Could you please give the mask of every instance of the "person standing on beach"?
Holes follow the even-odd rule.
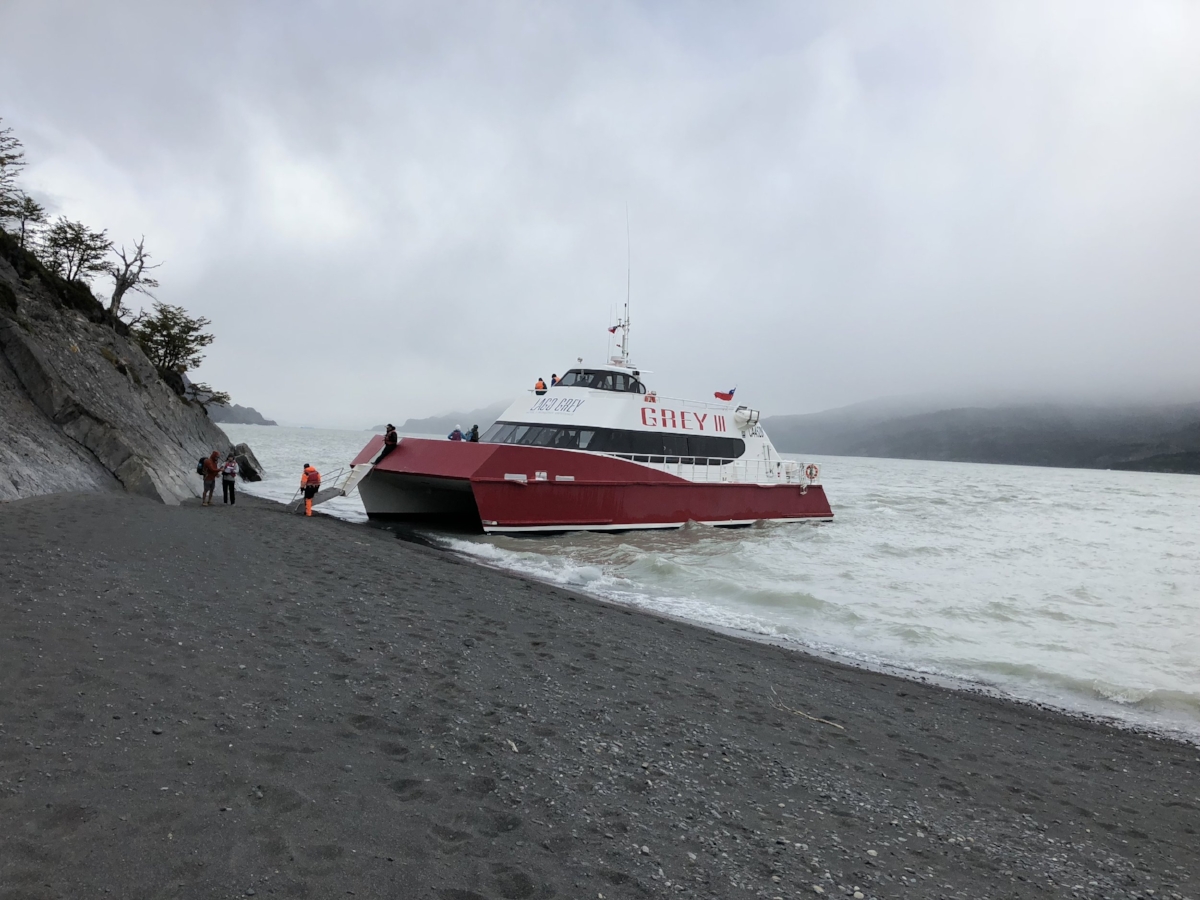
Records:
[[[383,449],[374,461],[373,465],[377,465],[387,456],[396,449],[398,442],[398,435],[394,426],[389,423],[386,427]]]
[[[303,470],[300,485],[305,501],[306,516],[312,517],[312,500],[320,489],[321,479],[320,472],[306,462]]]
[[[224,465],[221,473],[223,492],[223,504],[236,505],[236,481],[239,470],[239,465],[233,452],[230,452]]]
[[[221,468],[219,462],[219,451],[213,450],[211,454],[203,463],[203,483],[202,506],[210,506],[215,489],[215,484]]]

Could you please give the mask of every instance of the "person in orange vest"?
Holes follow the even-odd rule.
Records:
[[[543,379],[539,377],[535,385],[535,392],[539,395],[545,394],[547,390],[546,384]]]
[[[304,496],[306,516],[312,517],[312,500],[320,489],[321,479],[320,472],[306,462],[303,471],[300,486]]]

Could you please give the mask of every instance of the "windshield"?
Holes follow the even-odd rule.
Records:
[[[597,390],[643,394],[647,392],[645,386],[631,373],[596,370],[573,369],[568,371],[557,384],[564,387],[579,387]]]

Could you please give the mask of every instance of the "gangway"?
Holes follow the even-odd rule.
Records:
[[[350,468],[341,467],[326,475],[322,475],[322,487],[314,497],[312,502],[314,507],[332,499],[349,495],[373,468],[373,464],[365,463]],[[303,492],[298,487],[288,505],[289,512],[304,513]]]

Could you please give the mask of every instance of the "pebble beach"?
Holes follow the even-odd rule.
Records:
[[[611,604],[477,565],[379,529],[324,517],[295,517],[273,502],[242,496],[236,507],[166,506],[128,495],[58,494],[0,505],[0,898],[131,897],[403,897],[460,900],[539,898],[727,897],[968,898],[1197,896],[1196,828],[1200,828],[1200,750],[1191,744],[1019,703],[876,673]]]

